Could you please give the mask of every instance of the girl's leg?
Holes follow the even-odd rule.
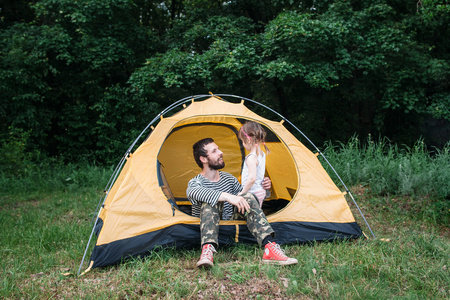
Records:
[[[260,207],[262,207],[263,202],[265,199],[266,195],[266,191],[264,190],[261,190],[257,191],[253,193],[258,201],[259,201]]]

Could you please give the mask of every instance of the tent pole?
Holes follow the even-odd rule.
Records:
[[[337,172],[328,160],[319,149],[316,148],[316,149],[325,160],[330,167],[331,167],[333,171],[340,181],[351,198],[353,202],[357,208],[364,221],[372,235],[375,240],[376,238],[376,237],[366,219],[360,208],[354,198],[352,194],[347,187]]]
[[[86,254],[88,249],[100,215],[101,211],[103,208],[104,201],[105,201],[112,187],[112,186],[116,180],[126,160],[126,158],[130,152],[131,151],[127,151],[120,161],[116,167],[105,188],[104,191],[105,194],[101,197],[96,209],[97,215],[93,217],[92,221],[93,221],[95,217],[95,222],[92,228],[91,234],[90,236],[78,271],[77,276],[79,276]]]
[[[348,194],[349,194],[352,199],[353,203],[354,203],[361,215],[368,228],[372,235],[375,240],[376,238],[376,237],[368,223],[364,215],[358,205],[353,196],[351,192],[347,189]]]
[[[96,220],[91,232],[86,248],[84,252],[84,254],[81,262],[79,268],[77,275],[78,277],[80,273],[89,247],[91,241],[99,218],[99,216],[102,210],[102,208],[101,206],[97,216]]]
[[[102,197],[100,197],[100,199],[97,205],[95,212],[97,213],[101,205],[103,205],[104,201],[106,198],[105,193],[108,194],[119,173],[126,159],[127,152],[126,154],[117,165],[110,178],[104,189],[104,193]],[[95,218],[95,213],[92,219],[91,224],[94,222]]]

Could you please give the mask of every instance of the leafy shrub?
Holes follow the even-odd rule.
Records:
[[[2,154],[0,157],[0,171],[16,176],[25,174],[30,171],[30,167],[32,155],[32,153],[26,151],[28,140],[30,136],[30,131],[23,131],[25,130],[9,127],[8,133],[0,139],[0,150]]]

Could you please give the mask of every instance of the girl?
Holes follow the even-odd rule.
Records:
[[[245,158],[241,176],[241,178],[243,189],[238,195],[242,195],[249,192],[255,195],[261,207],[266,195],[266,191],[262,188],[261,184],[263,180],[265,172],[266,154],[260,149],[260,144],[264,144],[265,149],[268,155],[269,154],[269,150],[265,144],[266,133],[263,127],[258,123],[252,121],[248,121],[243,125],[239,131],[238,138],[242,141],[243,145],[249,153]]]

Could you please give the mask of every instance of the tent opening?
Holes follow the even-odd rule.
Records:
[[[168,134],[158,154],[158,166],[159,184],[169,202],[176,208],[191,216],[191,204],[186,195],[187,183],[201,171],[193,159],[192,145],[201,138],[212,137],[224,154],[225,167],[223,171],[228,172],[240,180],[241,171],[244,158],[248,154],[238,138],[238,131],[245,120],[232,117],[221,116],[192,118],[179,123]],[[263,211],[268,215],[275,213],[287,206],[296,194],[301,181],[294,160],[288,147],[280,140],[276,134],[263,124],[267,134],[266,144],[271,152],[266,159],[266,174],[272,181],[271,196],[263,202]]]

